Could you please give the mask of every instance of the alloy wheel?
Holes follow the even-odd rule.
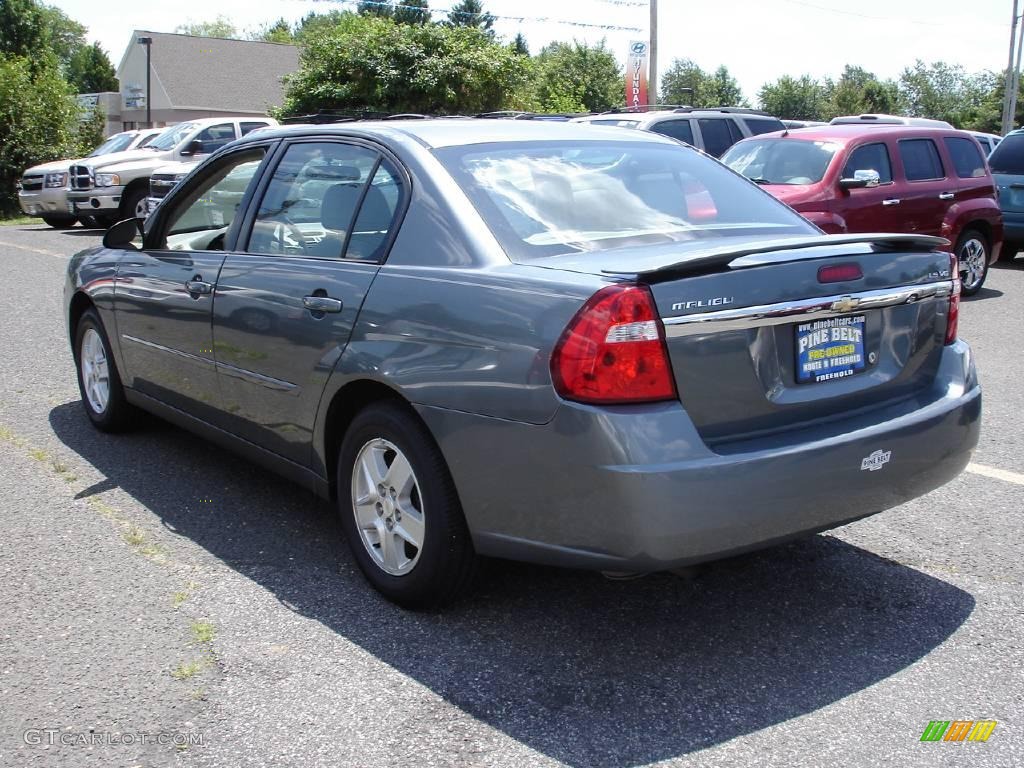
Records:
[[[418,562],[424,542],[425,528],[422,498],[418,481],[407,457],[396,445],[382,438],[376,438],[365,443],[359,451],[353,465],[351,484],[351,497],[356,526],[364,546],[380,569],[392,576],[403,576],[411,572]]]
[[[988,255],[985,244],[978,239],[973,237],[966,240],[962,245],[958,254],[961,276],[964,289],[970,291],[979,286],[985,276],[986,263]]]
[[[80,353],[80,366],[83,385],[90,406],[96,414],[102,414],[106,411],[110,396],[110,383],[108,363],[102,339],[95,329],[89,328],[84,333]]]

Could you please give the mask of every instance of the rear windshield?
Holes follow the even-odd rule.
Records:
[[[824,141],[788,139],[766,139],[745,141],[730,148],[722,157],[722,162],[734,170],[760,184],[804,185],[816,183],[822,179],[839,145]]]
[[[1016,175],[1024,175],[1024,134],[1017,134],[1004,137],[992,152],[988,159],[992,173]]]
[[[441,148],[435,153],[472,201],[512,259],[525,259],[630,246],[768,234],[786,235],[814,233],[818,230],[769,195],[747,183],[715,161],[690,148],[641,142],[552,142],[500,143]]]

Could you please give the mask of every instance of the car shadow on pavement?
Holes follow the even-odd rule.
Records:
[[[631,582],[608,582],[598,575],[500,562],[488,563],[473,595],[442,613],[412,613],[393,607],[369,588],[348,556],[332,509],[306,492],[176,428],[161,423],[117,438],[94,432],[77,401],[52,409],[49,422],[60,441],[109,478],[78,496],[118,486],[160,517],[163,524],[273,594],[282,605],[327,627],[479,720],[543,754],[572,766],[634,766],[694,752],[818,710],[886,679],[926,656],[962,625],[974,608],[973,596],[948,583],[829,536],[817,536],[762,552],[709,565],[692,581],[662,573]]]

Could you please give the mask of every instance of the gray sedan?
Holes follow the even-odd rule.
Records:
[[[467,587],[478,555],[618,572],[656,571],[743,551],[843,524],[929,492],[962,471],[978,438],[981,395],[969,347],[957,338],[958,272],[944,240],[910,235],[828,236],[749,182],[697,151],[652,133],[616,132],[586,125],[464,119],[285,127],[255,134],[219,150],[182,181],[146,221],[124,221],[108,231],[103,247],[81,252],[71,260],[65,289],[68,326],[86,413],[98,429],[131,428],[142,408],[218,442],[336,502],[352,555],[370,582],[390,599],[413,608],[446,603]]]

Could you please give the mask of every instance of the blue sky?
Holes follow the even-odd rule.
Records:
[[[1012,0],[713,0],[659,0],[659,68],[664,72],[673,57],[689,57],[708,70],[725,63],[737,78],[747,97],[753,102],[761,85],[784,74],[836,77],[846,63],[859,65],[884,77],[894,77],[917,58],[961,64],[970,71],[1005,68]],[[223,14],[243,29],[254,29],[281,16],[295,21],[311,10],[354,7],[354,3],[307,0],[284,0],[271,4],[242,0],[175,0],[169,3],[153,3],[142,0],[48,0],[88,27],[90,39],[102,43],[116,66],[135,28],[171,32],[180,22],[209,20]],[[592,43],[604,38],[624,64],[628,41],[648,36],[649,10],[644,0],[484,0],[485,9],[499,16],[529,17],[527,21],[500,19],[495,29],[509,39],[521,30],[533,52],[551,40],[581,39]],[[556,20],[639,28],[640,32],[558,24]],[[449,8],[450,0],[431,0],[432,8]]]

